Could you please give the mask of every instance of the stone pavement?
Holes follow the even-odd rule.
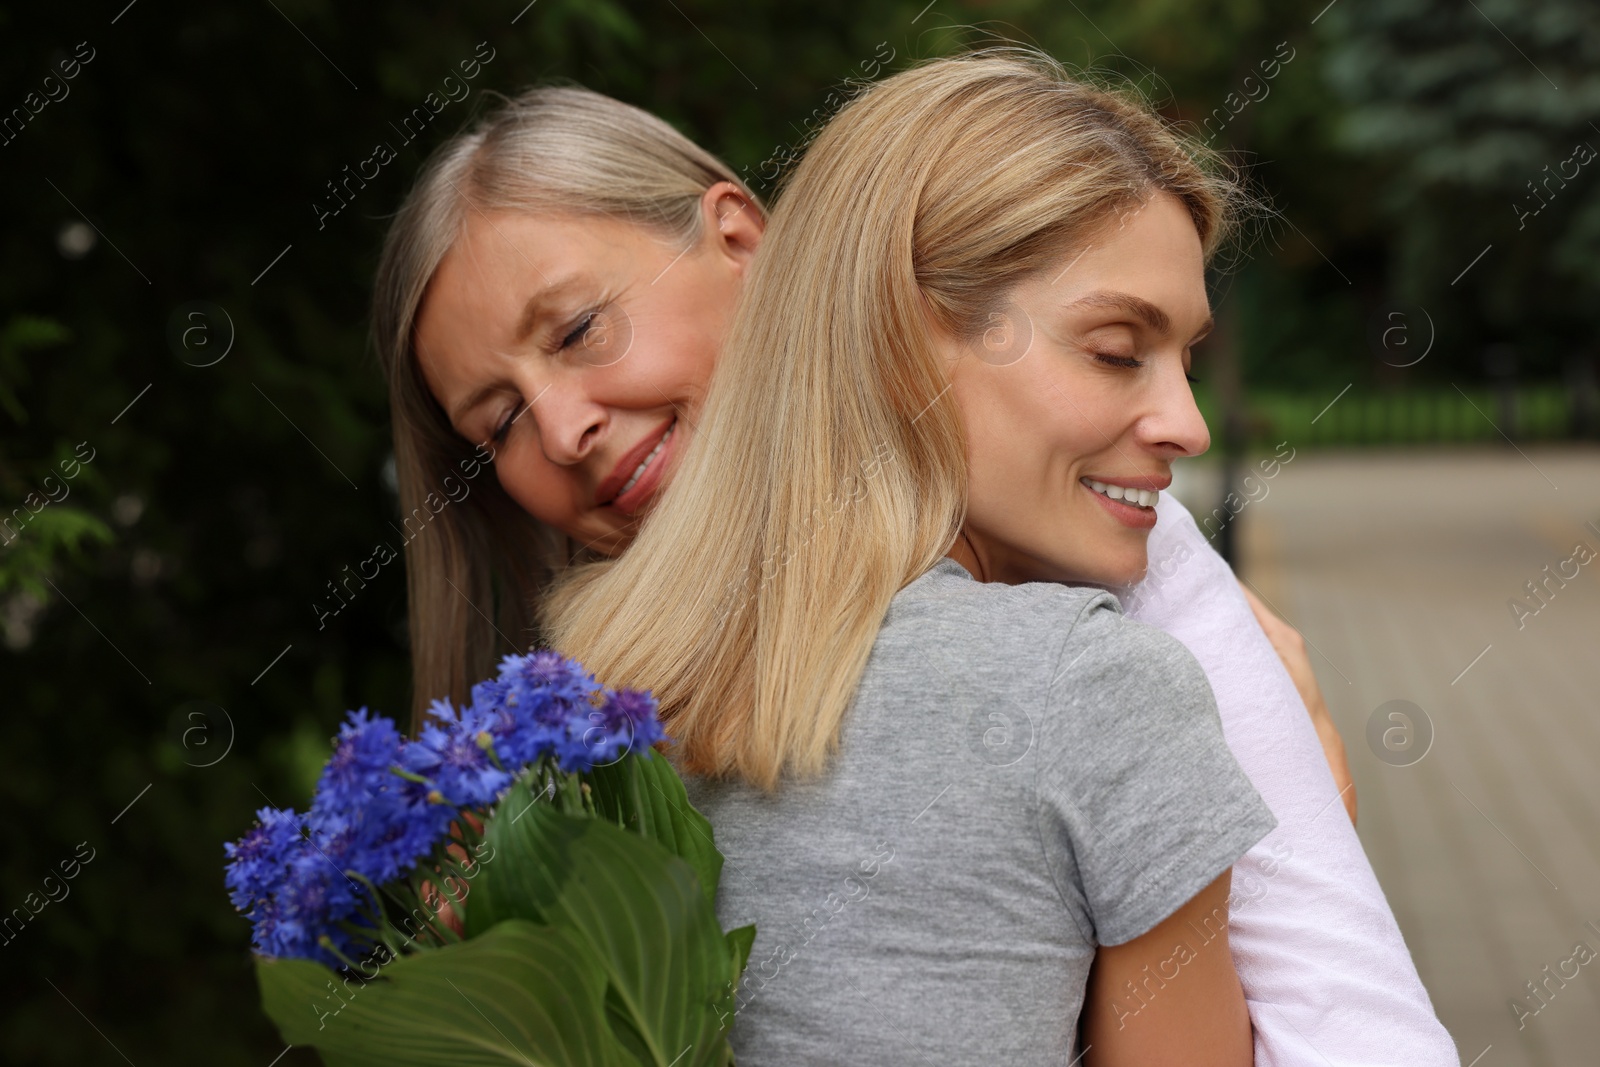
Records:
[[[1502,448],[1299,453],[1239,513],[1240,571],[1310,641],[1312,661],[1347,746],[1359,797],[1359,832],[1442,1020],[1455,1038],[1465,1067],[1570,1067],[1600,1064],[1600,448]],[[1198,466],[1174,488],[1192,509],[1206,494],[1207,468]]]

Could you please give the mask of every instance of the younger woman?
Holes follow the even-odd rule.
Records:
[[[705,413],[665,495],[624,556],[575,574],[549,607],[551,641],[611,683],[648,686],[658,696],[694,801],[713,821],[733,875],[718,897],[724,923],[757,922],[756,956],[779,964],[741,1008],[735,1052],[755,1063],[1068,1062],[1081,1053],[1088,1064],[1249,1064],[1250,1021],[1226,945],[1228,868],[1275,823],[1228,753],[1203,672],[1177,641],[1125,618],[1108,594],[1055,582],[1133,582],[1143,571],[1154,493],[1169,485],[1171,460],[1203,451],[1209,440],[1184,379],[1189,346],[1209,329],[1203,262],[1222,232],[1228,187],[1204,174],[1150,113],[1030,62],[995,56],[933,62],[881,82],[842,110],[802,161],[774,216],[716,371]]]

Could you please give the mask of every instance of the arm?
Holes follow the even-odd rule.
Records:
[[[1253,1061],[1252,1031],[1244,994],[1228,948],[1227,919],[1231,872],[1227,871],[1172,915],[1141,936],[1120,945],[1099,947],[1090,976],[1082,1023],[1085,1067],[1250,1067]]]
[[[1460,1067],[1453,1040],[1439,1022],[1387,902],[1349,820],[1334,812],[1339,792],[1301,697],[1241,592],[1236,578],[1179,503],[1162,493],[1150,546],[1150,575],[1126,599],[1127,613],[1177,637],[1198,659],[1214,690],[1228,746],[1278,820],[1278,827],[1234,865],[1230,946],[1252,1015],[1258,1067],[1355,1067],[1378,1063],[1403,1063],[1410,1067]]]
[[[1308,657],[1304,640],[1300,633],[1265,606],[1257,596],[1241,582],[1241,590],[1254,615],[1289,674],[1306,706],[1345,808],[1353,826],[1357,818],[1357,799],[1342,738],[1332,721]]]

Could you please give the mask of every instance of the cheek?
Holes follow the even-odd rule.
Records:
[[[704,324],[685,315],[659,322],[656,328],[637,338],[626,359],[617,364],[611,382],[600,386],[605,395],[620,406],[643,409],[674,407],[697,423],[699,408],[714,369],[722,338]]]
[[[1059,366],[1037,359],[1032,367],[1008,380],[997,398],[991,418],[995,435],[1007,439],[1006,448],[1016,467],[1013,475],[1030,483],[1039,482],[1038,488],[1063,485],[1081,459],[1107,449],[1109,440],[1100,431],[1104,421],[1088,413],[1095,403],[1081,383],[1072,382]]]
[[[1059,489],[1065,468],[1060,447],[1064,418],[1052,394],[1040,395],[1037,384],[1005,369],[981,370],[958,398],[966,437],[970,482],[969,515],[973,523],[1007,539],[1031,539],[1026,531],[1048,524],[1048,516],[1057,512],[1064,502]]]
[[[697,394],[703,392],[726,339],[738,295],[737,279],[702,262],[675,279],[679,286],[662,294],[639,312],[645,328],[638,332],[637,341],[652,366],[640,372],[654,376],[664,390],[676,389]]]

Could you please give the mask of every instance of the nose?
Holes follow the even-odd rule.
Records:
[[[608,420],[607,409],[593,400],[584,387],[580,375],[557,375],[536,388],[529,415],[534,419],[542,451],[551,462],[561,466],[572,466],[586,458],[592,450]]]
[[[1208,427],[1196,404],[1181,364],[1173,360],[1159,376],[1148,413],[1137,425],[1140,443],[1170,459],[1201,455],[1210,447],[1210,436]]]

